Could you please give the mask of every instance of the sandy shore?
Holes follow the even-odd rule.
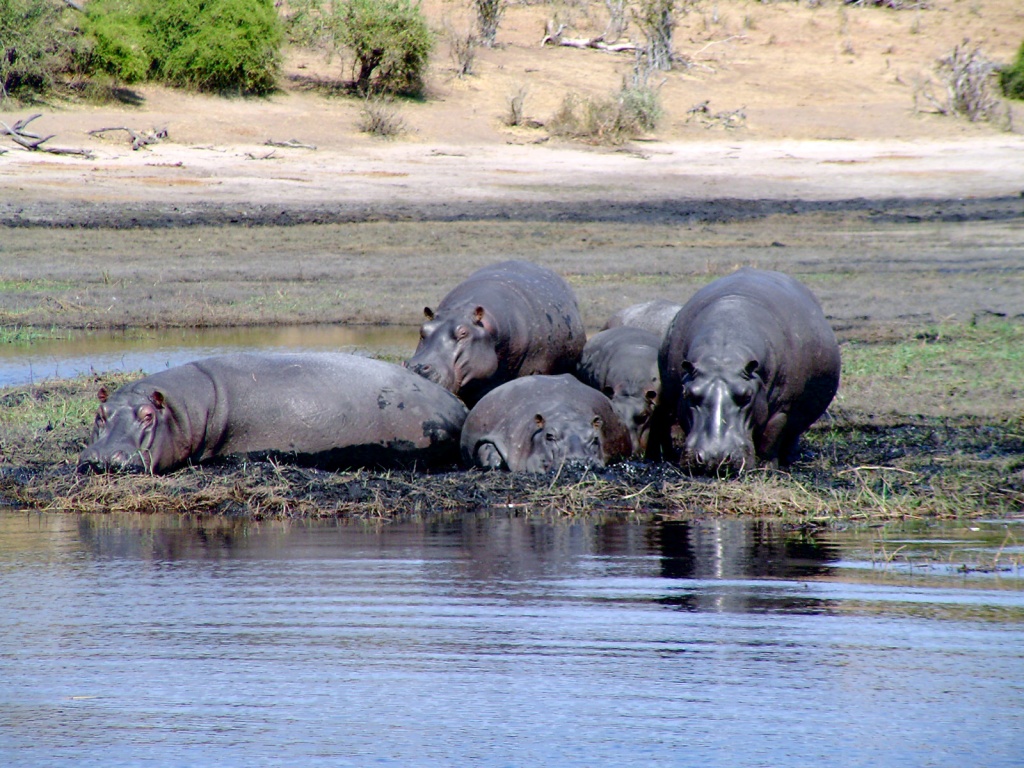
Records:
[[[188,219],[191,213],[214,208],[250,212],[264,208],[331,211],[348,220],[384,218],[445,218],[449,215],[512,215],[537,207],[554,212],[582,208],[609,203],[646,206],[667,202],[729,200],[832,202],[859,200],[1001,200],[1013,210],[1012,198],[1024,196],[1024,136],[1010,135],[923,142],[837,141],[712,141],[692,143],[637,143],[627,150],[601,150],[569,145],[543,145],[365,142],[346,150],[276,148],[260,144],[199,147],[166,142],[136,152],[111,141],[91,140],[82,144],[94,153],[92,158],[50,155],[14,149],[0,157],[0,224],[76,224],[83,210],[119,217],[117,211],[150,210]]]

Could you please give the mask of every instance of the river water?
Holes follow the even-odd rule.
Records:
[[[253,350],[276,351],[335,351],[354,352],[396,360],[407,358],[414,351],[418,338],[418,328],[409,326],[369,326],[310,325],[234,328],[173,329],[118,331],[70,332],[67,337],[34,339],[31,344],[0,344],[0,387],[27,385],[54,378],[68,378],[94,371],[153,372],[208,356]]]
[[[1022,766],[1024,757],[1024,531],[1019,520],[799,532],[770,521],[649,522],[534,519],[500,512],[388,523],[253,521],[168,516],[56,515],[0,512],[0,759],[4,766],[809,766]]]

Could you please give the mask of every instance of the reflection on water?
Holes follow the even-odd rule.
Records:
[[[496,514],[372,524],[202,519],[162,516],[67,516],[3,513],[0,517],[0,747],[6,765],[221,765],[501,765],[887,766],[930,765],[1018,766],[1024,747],[1024,575],[1019,568],[928,573],[880,557],[893,549],[944,548],[955,561],[1010,564],[1003,554],[1014,524],[801,534],[774,522],[733,520],[660,523],[551,521]]]
[[[71,338],[35,342],[31,345],[0,344],[0,387],[28,384],[50,378],[68,378],[92,371],[152,372],[207,356],[258,349],[284,351],[328,350],[351,352],[363,352],[387,359],[403,359],[411,355],[418,338],[418,328],[401,326],[350,326],[326,325],[241,328],[169,329],[124,332],[108,331],[76,334]]]

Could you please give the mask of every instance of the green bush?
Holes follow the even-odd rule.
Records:
[[[332,54],[346,48],[353,56],[353,72],[356,88],[363,93],[392,93],[415,94],[420,92],[433,44],[433,36],[418,4],[407,0],[297,0],[292,4],[296,11],[291,20],[292,36],[297,42],[326,49]]]
[[[78,38],[69,11],[58,0],[0,0],[0,98],[13,97],[29,99],[46,93],[52,89],[60,75],[71,67]]]
[[[1002,69],[999,73],[1000,86],[1004,96],[1011,99],[1024,100],[1024,44],[1023,42],[1018,52],[1016,61],[1008,67]]]
[[[283,38],[282,26],[272,0],[92,0],[87,7],[87,31],[93,41],[93,59],[97,68],[110,73],[126,82],[136,82],[149,79],[205,91],[259,94],[274,89],[280,62],[280,48]]]

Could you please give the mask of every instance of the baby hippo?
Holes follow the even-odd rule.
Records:
[[[633,327],[619,326],[598,333],[589,339],[585,345],[577,373],[582,382],[600,391],[610,399],[614,409],[629,430],[633,456],[639,458],[647,454],[652,417],[660,400],[661,382],[658,364],[658,356],[661,338],[652,332]]]
[[[518,472],[542,473],[558,469],[565,461],[576,460],[591,466],[604,466],[630,456],[631,446],[628,431],[606,396],[570,375],[564,374],[555,376],[541,375],[516,379],[492,390],[471,410],[464,425],[461,440],[462,459],[465,465]]]

